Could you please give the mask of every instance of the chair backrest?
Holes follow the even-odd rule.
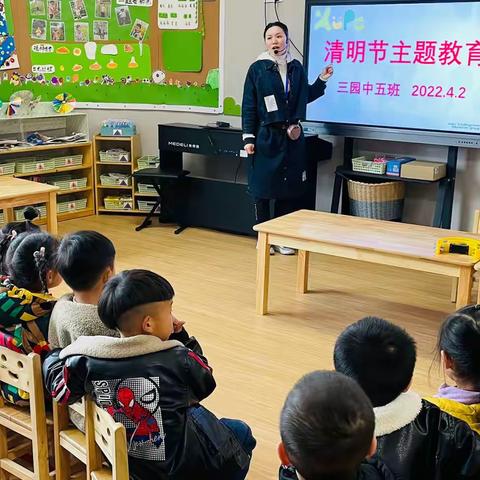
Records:
[[[70,414],[69,409],[71,408],[54,401],[53,406],[54,436],[54,441],[56,480],[69,480],[72,476],[72,468],[86,467],[87,462],[86,439],[84,433],[75,426],[70,420]],[[72,410],[80,415],[78,416],[84,418],[84,406],[83,400],[74,404]],[[72,463],[74,456],[80,463]],[[83,424],[83,420],[79,423]]]
[[[472,228],[472,233],[480,233],[480,209],[476,209],[474,213],[474,220]]]
[[[125,428],[123,424],[115,421],[111,415],[97,405],[87,396],[85,399],[85,419],[87,442],[87,474],[92,478],[96,478],[95,472],[102,469],[102,453],[110,464],[111,468],[112,480],[129,480],[128,458],[126,434]]]
[[[9,385],[14,386],[32,395],[34,388],[34,373],[36,368],[40,375],[40,388],[42,388],[41,365],[40,356],[31,352],[28,356],[23,353],[16,352],[4,347],[0,347],[0,381]]]
[[[27,469],[15,465],[13,460],[2,458],[0,467],[17,476],[19,469],[23,471],[22,478],[30,478],[30,475],[38,480],[47,479],[49,475],[48,462],[48,441],[46,420],[45,403],[40,355],[34,353],[26,354],[13,351],[0,345],[0,382],[15,387],[28,393],[30,398],[29,402],[30,414],[6,402],[0,397],[0,409],[7,413],[0,416],[0,424],[4,438],[0,443],[1,456],[3,457],[7,450],[5,429],[9,429],[31,440],[34,471],[30,473]]]

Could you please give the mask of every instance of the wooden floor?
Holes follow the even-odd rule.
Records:
[[[174,311],[177,316],[186,321],[189,332],[199,339],[216,376],[217,390],[203,403],[220,416],[244,419],[251,426],[258,443],[248,478],[252,480],[270,480],[276,477],[277,468],[278,418],[286,393],[300,376],[312,370],[332,368],[332,352],[335,339],[348,324],[367,315],[381,316],[406,328],[418,342],[418,361],[413,387],[422,394],[432,394],[441,380],[437,364],[433,363],[437,330],[445,315],[455,307],[449,301],[451,281],[444,277],[316,255],[312,255],[310,281],[311,292],[306,295],[295,294],[296,257],[274,256],[271,268],[270,315],[260,316],[255,315],[255,280],[256,252],[254,239],[198,229],[188,229],[179,235],[174,235],[172,227],[157,224],[138,233],[133,229],[140,219],[136,217],[107,216],[91,217],[59,223],[60,233],[83,229],[98,230],[113,240],[117,250],[117,270],[136,268],[152,269],[169,279],[175,289]],[[68,289],[63,285],[53,293],[62,293]]]

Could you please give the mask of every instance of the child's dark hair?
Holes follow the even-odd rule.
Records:
[[[125,314],[136,307],[151,303],[171,300],[174,296],[174,290],[172,286],[166,279],[151,271],[139,269],[134,269],[121,272],[113,277],[106,283],[98,304],[98,311],[101,321],[109,328],[122,330],[122,324],[125,319]]]
[[[375,418],[371,403],[367,396],[355,381],[338,372],[318,371],[306,375],[299,380],[288,395],[281,413],[280,424],[281,438],[289,459],[301,476],[307,480],[353,478],[360,464],[369,452],[374,436]]]
[[[15,237],[7,250],[6,261],[11,283],[20,288],[24,288],[33,292],[48,292],[47,276],[48,270],[55,270],[56,260],[56,256],[59,242],[55,237],[45,232],[31,233],[25,232]]]
[[[268,23],[265,27],[263,35],[264,40],[266,38],[266,34],[269,29],[276,26],[280,28],[284,31],[286,37],[288,37],[288,29],[287,25],[279,21],[275,21],[275,22]]]
[[[0,232],[0,275],[7,275],[5,257],[9,246],[12,240],[18,235],[25,232],[33,232],[40,231],[41,228],[31,222],[40,216],[40,212],[35,207],[29,206],[24,209],[23,214],[25,220],[23,221],[10,222],[3,226]]]
[[[450,357],[453,362],[453,369],[455,374],[458,378],[472,383],[476,388],[480,388],[480,305],[470,305],[459,310],[447,318],[442,325],[439,333],[438,346],[438,350],[443,351]]]
[[[366,317],[346,328],[337,339],[334,350],[334,362],[336,370],[356,380],[364,390],[370,399],[374,407],[383,406],[392,401],[407,389],[412,380],[416,359],[416,345],[412,337],[402,328],[381,318],[371,317]]]
[[[65,236],[60,243],[57,255],[57,269],[60,274],[69,287],[76,291],[86,291],[92,288],[99,280],[101,276],[108,267],[113,268],[116,252],[113,244],[108,238],[96,231],[79,231]]]

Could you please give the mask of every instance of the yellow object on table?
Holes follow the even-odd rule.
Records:
[[[437,240],[436,249],[435,253],[437,255],[449,253],[453,253],[467,255],[476,261],[480,261],[480,240],[466,237],[444,237]]]

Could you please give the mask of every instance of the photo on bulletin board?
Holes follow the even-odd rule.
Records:
[[[2,48],[0,52],[0,98],[5,104],[13,93],[20,90],[29,90],[44,101],[50,101],[57,95],[66,91],[76,98],[78,107],[88,108],[171,110],[185,110],[219,114],[223,109],[223,0],[0,0],[0,36]]]

